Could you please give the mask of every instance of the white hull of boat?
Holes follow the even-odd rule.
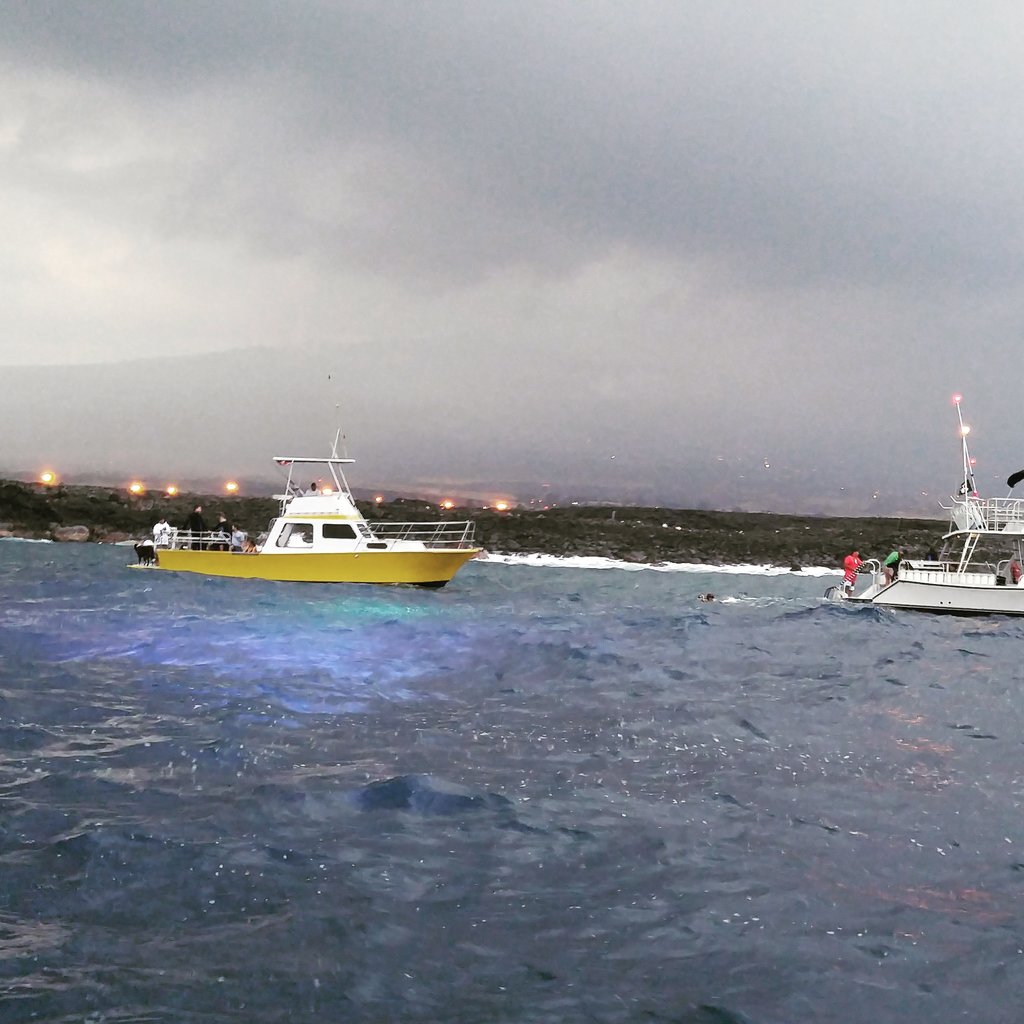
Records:
[[[960,614],[991,614],[1024,615],[1024,585],[996,585],[993,573],[956,573],[937,571],[909,570],[890,585],[875,581],[865,592],[846,598],[853,603],[867,604],[896,609],[918,610]]]

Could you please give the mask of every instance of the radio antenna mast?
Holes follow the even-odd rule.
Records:
[[[961,410],[962,395],[957,394],[952,397],[956,407],[962,444],[963,472],[963,482],[959,493],[963,496],[977,494],[973,471],[973,461],[969,452],[967,438],[971,430],[970,425],[964,423]]]

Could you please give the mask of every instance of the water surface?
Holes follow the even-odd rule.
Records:
[[[640,571],[472,563],[443,591],[258,583],[126,570],[122,548],[0,542],[0,1012],[2,1021],[688,1022],[1018,1022],[1024,987],[1021,658],[1024,625],[1012,619],[963,619],[824,604],[819,576]]]

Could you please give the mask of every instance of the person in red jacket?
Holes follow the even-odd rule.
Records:
[[[851,595],[854,591],[858,569],[863,564],[863,560],[859,557],[859,551],[856,550],[844,558],[844,578],[843,583],[844,589],[847,595]]]

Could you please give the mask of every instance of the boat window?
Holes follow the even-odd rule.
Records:
[[[286,524],[277,541],[277,546],[292,548],[307,548],[312,546],[313,540],[313,523],[306,523],[296,522]]]
[[[356,539],[356,530],[349,523],[323,523],[323,537],[326,539]]]

